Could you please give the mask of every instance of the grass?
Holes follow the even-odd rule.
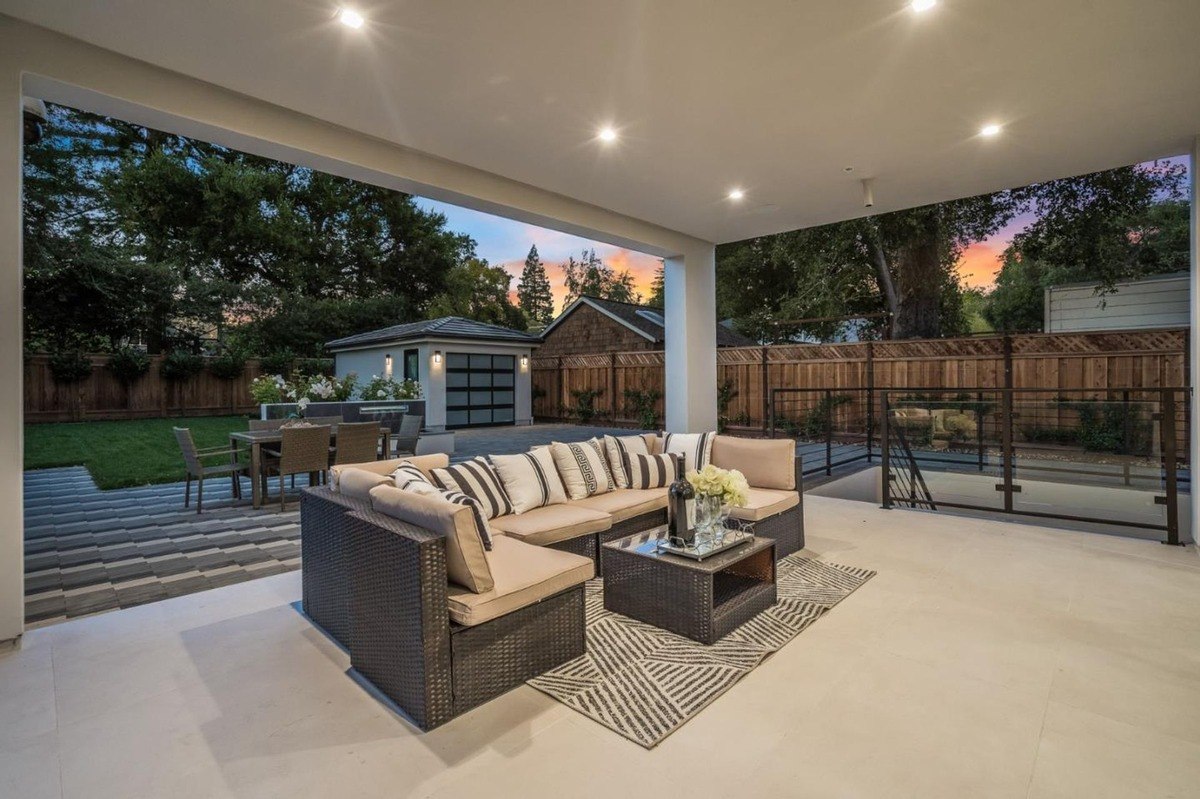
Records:
[[[247,429],[247,417],[241,416],[184,418],[25,425],[24,469],[85,465],[101,490],[182,481],[186,476],[181,453],[171,427],[190,427],[198,448],[227,445],[230,431]]]

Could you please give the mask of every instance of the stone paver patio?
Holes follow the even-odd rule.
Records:
[[[105,491],[98,489],[84,466],[27,471],[24,480],[26,622],[32,627],[85,615],[133,606],[296,569],[300,566],[299,513],[295,502],[282,514],[272,504],[256,512],[249,505],[249,485],[243,482],[243,501],[233,502],[228,480],[207,480],[204,514],[183,507],[184,484],[175,483]],[[576,441],[607,433],[631,434],[623,429],[553,424],[527,427],[485,428],[458,431],[456,461],[482,454],[518,452],[556,440]],[[273,480],[270,493],[277,496]]]

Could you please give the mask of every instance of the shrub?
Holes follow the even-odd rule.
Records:
[[[397,381],[391,378],[375,375],[361,390],[360,397],[365,400],[393,400],[416,399],[421,398],[421,386],[417,381],[409,380]]]
[[[297,400],[302,399],[318,402],[343,402],[349,400],[354,395],[357,384],[357,377],[356,373],[351,373],[341,380],[323,375],[317,375],[309,377],[298,375],[294,380],[291,393]]]
[[[51,354],[49,360],[49,366],[52,376],[56,383],[65,384],[71,384],[79,382],[89,377],[92,372],[92,363],[90,358],[83,352],[76,350],[63,350]]]
[[[204,361],[202,357],[194,353],[184,350],[174,350],[165,356],[160,366],[160,374],[164,379],[174,382],[183,382],[200,373],[204,367]]]
[[[652,389],[643,390],[633,389],[626,389],[624,393],[626,404],[626,412],[637,420],[638,425],[644,429],[656,429],[658,425],[657,403],[663,397],[662,392]]]
[[[275,374],[273,375],[262,375],[251,382],[249,389],[250,397],[258,404],[265,404],[278,403],[284,401],[284,390],[288,384],[281,375]]]
[[[148,356],[140,350],[132,347],[126,346],[119,349],[112,354],[108,360],[107,367],[122,385],[128,386],[135,382],[148,373],[150,368],[150,361]]]
[[[294,353],[286,349],[274,351],[261,358],[260,363],[261,369],[264,374],[279,375],[287,375],[291,374],[293,361],[296,359]]]
[[[806,414],[798,429],[799,433],[804,437],[811,437],[824,436],[831,420],[835,409],[852,401],[852,396],[845,394],[833,394],[829,395],[823,395],[813,408]]]
[[[233,348],[228,348],[218,356],[210,361],[208,365],[211,372],[220,379],[229,380],[239,379],[244,374],[247,357],[243,351]]]
[[[598,411],[595,405],[595,401],[598,397],[603,396],[603,390],[591,389],[589,390],[573,390],[571,394],[575,401],[575,406],[573,413],[581,424],[588,424],[597,417]]]

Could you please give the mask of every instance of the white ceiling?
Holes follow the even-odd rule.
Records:
[[[1182,153],[1200,130],[1200,0],[943,0],[932,11],[915,15],[904,0],[597,0],[358,1],[368,24],[357,32],[332,21],[336,2],[299,0],[0,0],[0,11],[127,55],[421,151],[486,170],[707,240],[724,242],[862,215],[860,177],[874,177],[877,213]],[[620,129],[620,142],[607,148],[593,137],[608,122]],[[984,140],[976,132],[989,121],[1005,125],[1001,136]],[[747,191],[741,204],[725,199],[734,185]]]

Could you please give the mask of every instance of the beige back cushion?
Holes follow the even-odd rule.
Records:
[[[792,490],[796,489],[794,468],[795,442],[790,439],[748,439],[722,435],[716,435],[712,445],[711,462],[719,468],[740,470],[744,475],[750,486],[757,488]]]
[[[407,523],[443,535],[446,541],[448,579],[476,593],[484,593],[493,589],[494,583],[482,542],[478,533],[472,509],[465,505],[459,505],[437,496],[424,496],[401,490],[392,485],[379,485],[370,492],[373,510]]]
[[[355,468],[347,468],[341,473],[338,485],[338,492],[348,497],[365,500],[369,499],[369,491],[379,485],[394,483],[390,475],[383,475],[363,469]]]
[[[346,464],[334,466],[330,470],[332,477],[331,486],[334,491],[338,491],[341,475],[346,469],[359,469],[382,475],[389,475],[401,464],[407,462],[417,466],[428,478],[432,479],[432,470],[436,468],[445,468],[449,462],[449,456],[443,453],[423,455],[354,464]]]
[[[648,454],[653,455],[660,454],[662,451],[662,438],[658,435],[654,433],[645,433],[641,435],[646,441],[648,452]]]

